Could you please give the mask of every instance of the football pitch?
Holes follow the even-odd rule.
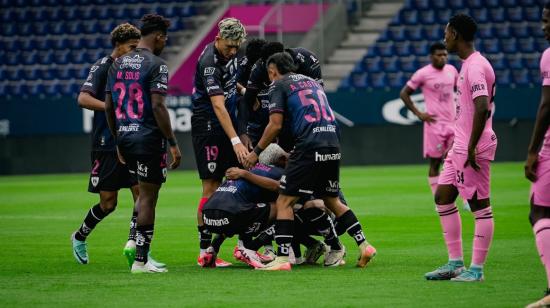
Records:
[[[523,176],[523,163],[494,163],[492,171],[492,202],[495,221],[495,236],[485,269],[485,282],[470,284],[424,280],[423,274],[446,262],[447,257],[439,223],[427,182],[427,165],[402,166],[346,167],[341,172],[341,185],[348,202],[363,225],[367,238],[378,250],[377,258],[365,269],[354,268],[358,250],[348,235],[341,236],[348,250],[347,263],[344,267],[297,266],[290,272],[257,272],[240,263],[225,269],[201,269],[196,264],[198,245],[196,226],[196,207],[200,193],[200,183],[194,171],[171,172],[161,192],[158,204],[152,252],[157,259],[168,264],[169,272],[165,274],[131,275],[121,251],[126,241],[131,210],[131,198],[128,191],[120,192],[118,209],[98,225],[87,241],[91,264],[81,266],[73,259],[69,236],[79,225],[90,207],[98,201],[96,196],[87,192],[87,174],[0,177],[0,306],[178,306],[265,306],[310,307],[329,306],[338,307],[353,306],[484,307],[521,307],[542,297],[546,284],[545,274],[537,254],[532,232],[527,218],[529,183]],[[473,227],[473,216],[461,210],[466,264],[470,262]],[[237,239],[228,239],[219,254],[222,258],[232,261],[232,251]]]

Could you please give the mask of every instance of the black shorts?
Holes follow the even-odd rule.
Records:
[[[238,166],[239,164],[230,140],[224,135],[213,135],[209,136],[192,136],[193,145],[197,167],[200,179],[214,179],[221,180],[225,175],[225,171],[230,168]]]
[[[327,196],[332,196],[337,197],[339,194],[339,171],[341,155],[339,148],[323,148],[297,152],[292,152],[283,176],[280,181],[280,193],[289,196],[296,196],[313,195],[317,198],[321,198]]]
[[[98,193],[101,191],[117,191],[122,188],[128,188],[137,184],[137,181],[135,177],[131,175],[126,165],[119,162],[116,151],[92,151],[91,156],[91,170],[88,191],[94,193]]]
[[[160,185],[166,181],[167,173],[167,153],[161,153],[145,155],[139,155],[126,153],[122,153],[130,173],[136,177],[139,182],[143,182]]]
[[[259,203],[254,205],[251,209],[237,214],[233,214],[223,210],[217,209],[203,209],[203,220],[205,225],[210,232],[219,234],[223,234],[230,237],[236,234],[247,234],[255,236],[268,227],[270,211],[270,204]]]

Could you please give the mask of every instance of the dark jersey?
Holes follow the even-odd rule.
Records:
[[[284,49],[289,53],[297,66],[297,70],[296,73],[304,75],[316,80],[319,84],[323,85],[322,75],[320,63],[316,56],[310,51],[304,48],[299,47],[297,48]],[[268,89],[271,83],[268,76],[267,67],[262,59],[260,59],[253,66],[248,80],[247,87],[259,91],[264,89]]]
[[[235,57],[229,61],[224,59],[218,52],[213,42],[205,47],[197,63],[194,80],[194,91],[192,97],[192,133],[195,135],[201,135],[224,134],[223,129],[214,111],[210,98],[212,96],[224,95],[225,101],[225,106],[232,119],[234,124],[236,121],[236,109],[237,105],[236,86],[237,79],[238,57]]]
[[[269,109],[271,113],[283,113],[284,118],[290,125],[290,132],[295,141],[295,150],[300,151],[322,148],[339,148],[339,140],[338,129],[334,114],[332,111],[325,93],[321,85],[314,80],[304,75],[291,73],[286,75],[281,79],[274,82],[269,91],[270,99]]]
[[[93,64],[90,69],[89,74],[85,82],[79,91],[88,93],[93,97],[101,101],[105,101],[105,93],[108,71],[114,60],[109,55],[100,59]],[[113,136],[109,130],[104,111],[94,111],[93,123],[91,136],[92,144],[92,151],[113,151],[117,148]]]
[[[158,127],[152,108],[151,94],[167,95],[168,69],[166,63],[147,49],[139,48],[115,60],[109,71],[106,91],[112,96],[116,117],[117,143],[127,153],[145,155],[166,152],[166,141]]]
[[[205,206],[205,209],[217,209],[226,211],[233,214],[237,214],[251,209],[257,203],[264,203],[273,202],[277,199],[278,193],[270,191],[254,184],[243,179],[239,179],[237,180],[228,180],[222,183],[218,188]],[[278,181],[283,174],[283,169],[276,167],[258,164],[249,171],[252,173],[261,176],[270,178]],[[235,200],[238,202],[214,202],[217,200]]]

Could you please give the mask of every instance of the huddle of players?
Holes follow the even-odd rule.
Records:
[[[402,89],[401,96],[406,105],[424,124],[424,156],[430,159],[429,179],[439,216],[448,253],[449,261],[441,267],[425,274],[427,280],[448,280],[464,282],[480,281],[484,279],[483,268],[494,233],[494,224],[490,200],[490,163],[494,158],[498,139],[491,127],[495,94],[495,75],[490,63],[479,52],[475,51],[474,42],[477,24],[470,16],[459,14],[451,18],[445,29],[445,45],[434,44],[431,49],[431,63],[417,71]],[[548,286],[545,296],[527,307],[550,307],[550,47],[543,52],[540,63],[542,86],[541,100],[525,166],[525,175],[532,183],[530,197],[531,209],[529,217],[536,240],[536,245],[546,271]],[[475,220],[472,260],[470,267],[465,270],[463,258],[461,220],[455,202],[458,195],[467,200]],[[542,30],[546,39],[550,42],[550,1],[542,11]],[[418,88],[422,88],[426,105],[426,113],[415,108],[410,96]],[[460,73],[446,63],[447,51],[456,53],[463,61]],[[441,175],[438,168],[443,160],[443,169]],[[457,100],[454,104],[455,90]]]
[[[204,267],[229,265],[216,255],[225,238],[238,234],[239,242],[233,256],[257,269],[266,270],[291,270],[291,263],[315,262],[323,253],[325,266],[337,266],[343,263],[345,250],[338,240],[338,235],[347,232],[355,239],[360,248],[359,266],[364,267],[377,251],[366,242],[360,225],[352,211],[343,203],[339,186],[339,140],[337,124],[322,87],[320,64],[313,53],[302,48],[285,49],[281,43],[255,39],[248,43],[245,56],[238,54],[246,35],[245,29],[237,19],[227,18],[218,23],[219,31],[214,42],[206,46],[199,58],[196,69],[193,96],[192,137],[198,170],[202,183],[202,193],[197,216],[200,241],[199,265]],[[309,236],[311,234],[323,235],[328,247]],[[273,239],[279,245],[276,256],[269,248]],[[304,259],[301,255],[300,243],[308,248]],[[267,254],[256,253],[261,246],[267,246]],[[258,159],[265,150],[264,159],[257,165]],[[330,215],[334,215],[335,225]]]

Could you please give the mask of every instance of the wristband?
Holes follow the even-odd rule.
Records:
[[[239,137],[237,136],[232,138],[231,137],[231,142],[233,146],[238,145],[236,144],[240,144],[242,143]]]
[[[264,149],[262,149],[257,145],[253,150],[255,154],[259,157],[259,156]]]
[[[246,88],[244,87],[243,87],[240,92],[241,95],[244,96],[246,92]]]
[[[175,138],[168,138],[167,140],[169,145],[172,146],[172,147],[177,145],[177,140],[176,142]]]

